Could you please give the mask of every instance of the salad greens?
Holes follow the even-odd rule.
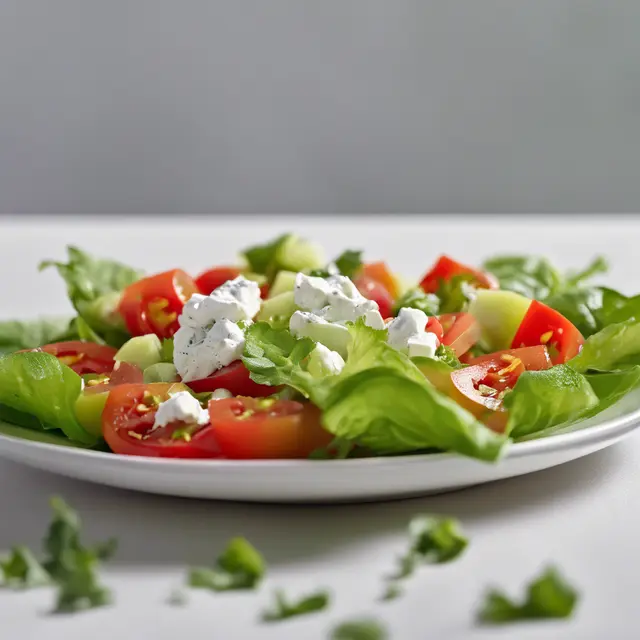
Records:
[[[330,596],[328,592],[324,590],[318,591],[303,597],[295,602],[288,600],[282,590],[276,590],[274,598],[275,601],[272,608],[263,612],[262,620],[266,622],[272,622],[281,621],[293,617],[317,612],[327,608],[330,601]]]
[[[479,613],[479,620],[484,623],[497,624],[526,620],[546,618],[567,618],[572,614],[578,599],[578,593],[560,574],[555,568],[550,567],[528,585],[525,600],[519,604],[498,590],[492,590],[487,593],[484,603]]]
[[[38,320],[28,321],[8,321],[0,322],[0,354],[10,353],[21,350],[36,348],[45,344],[78,338],[77,333],[68,318],[43,318]]]
[[[40,270],[54,267],[66,283],[69,298],[79,317],[108,344],[118,347],[129,338],[124,325],[116,310],[122,290],[142,277],[142,272],[114,261],[94,258],[77,248],[70,246],[68,250],[68,262],[44,261],[40,264]]]
[[[187,582],[190,587],[208,589],[214,591],[223,591],[243,589],[254,589],[259,583],[265,572],[265,564],[261,555],[246,539],[238,537],[232,539],[217,560],[215,568],[192,568],[189,572]]]
[[[93,445],[97,440],[81,427],[76,418],[74,405],[82,389],[82,378],[52,355],[46,353],[30,352],[29,353],[11,354],[0,358],[0,416],[11,419],[22,426],[43,429],[61,429],[69,439]]]
[[[331,640],[387,640],[389,637],[386,629],[379,621],[372,619],[356,619],[344,622],[335,627],[331,636]]]
[[[9,556],[0,560],[0,569],[3,578],[1,584],[8,587],[16,589],[28,589],[50,584],[51,578],[48,573],[32,552],[31,550],[24,546],[16,546],[11,551]]]

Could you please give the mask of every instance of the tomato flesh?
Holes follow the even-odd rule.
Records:
[[[444,314],[438,317],[444,333],[441,343],[448,346],[454,351],[457,358],[466,353],[480,339],[481,331],[480,325],[472,315],[468,313],[459,313],[455,314]]]
[[[260,397],[264,397],[274,394],[279,388],[265,385],[261,385],[255,382],[250,378],[250,374],[242,362],[238,360],[215,372],[206,378],[185,383],[194,391],[198,393],[211,392],[220,388],[228,390],[234,395]]]
[[[240,268],[232,266],[219,266],[208,270],[199,275],[195,280],[196,285],[202,294],[208,295],[226,282],[234,279],[241,274]]]
[[[148,333],[154,333],[161,338],[171,338],[179,327],[178,317],[185,303],[199,290],[193,278],[181,269],[174,269],[145,278],[132,284],[124,290],[118,309],[124,320],[128,330],[133,336],[144,335]]]
[[[476,288],[499,289],[499,284],[497,280],[493,275],[471,267],[458,262],[446,255],[441,255],[432,268],[423,278],[420,285],[423,290],[428,293],[437,293],[442,281],[446,282],[457,276],[464,275],[472,276],[471,282]]]
[[[110,392],[102,414],[102,430],[104,438],[111,449],[117,454],[157,457],[182,458],[220,458],[220,451],[210,424],[202,426],[188,425],[178,422],[157,429],[153,428],[158,403],[167,400],[172,392],[186,389],[183,385],[167,383],[154,383],[150,384],[125,384],[114,387]]]
[[[258,459],[307,458],[312,451],[330,444],[332,436],[320,426],[321,410],[309,403],[301,403],[289,400],[258,399],[242,397],[209,401],[209,409],[211,424],[221,451],[226,457],[236,459]]]
[[[388,292],[394,300],[399,296],[398,284],[397,280],[385,262],[381,261],[377,262],[364,264],[359,274],[379,282]]]
[[[394,300],[392,296],[383,284],[367,275],[362,274],[355,279],[354,283],[362,295],[367,299],[375,301],[378,305],[380,313],[384,319],[392,315]]]
[[[534,300],[530,305],[512,341],[512,348],[518,348],[528,346],[543,345],[547,347],[553,364],[563,364],[578,354],[584,342],[584,338],[575,326],[560,313],[538,301]]]
[[[91,374],[105,374],[111,372],[114,366],[114,357],[117,352],[115,348],[90,342],[80,341],[68,341],[64,342],[54,343],[45,345],[33,350],[46,352],[58,358],[60,362],[68,366],[80,375]]]
[[[503,350],[492,353],[474,357],[470,357],[466,359],[466,363],[470,365],[482,364],[505,355],[520,359],[527,370],[542,370],[550,368],[552,365],[547,348],[543,345],[513,349]]]

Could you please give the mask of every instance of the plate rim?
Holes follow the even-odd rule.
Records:
[[[0,433],[0,457],[3,442],[22,443],[26,449],[37,450],[44,452],[57,452],[62,456],[78,457],[93,460],[109,461],[113,464],[129,467],[162,467],[174,469],[189,469],[198,470],[250,468],[269,469],[285,468],[290,469],[303,469],[311,466],[326,465],[354,468],[382,466],[402,462],[406,464],[437,463],[454,460],[492,465],[503,463],[507,460],[519,459],[550,452],[565,451],[573,448],[597,443],[607,439],[611,436],[622,437],[640,426],[640,405],[631,411],[585,428],[569,432],[508,445],[503,456],[494,462],[469,457],[453,452],[409,455],[378,456],[374,457],[332,460],[281,459],[247,460],[165,458],[117,454],[36,441]]]

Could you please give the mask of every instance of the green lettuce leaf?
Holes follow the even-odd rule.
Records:
[[[583,373],[589,370],[608,371],[619,368],[626,364],[640,364],[640,321],[630,319],[624,322],[610,325],[586,340],[580,353],[567,364],[577,371]]]
[[[386,332],[369,328],[361,321],[348,327],[352,337],[345,366],[341,374],[320,379],[313,376],[305,369],[307,356],[315,347],[311,339],[298,340],[285,330],[274,330],[264,323],[258,323],[248,328],[243,361],[253,380],[262,384],[289,385],[302,393],[323,410],[323,424],[326,429],[341,440],[347,440],[380,454],[403,453],[433,448],[454,451],[480,459],[493,461],[500,457],[509,439],[487,428],[456,403],[435,389],[408,357],[386,344]]]
[[[121,292],[128,286],[142,277],[142,272],[114,261],[94,258],[77,248],[68,246],[68,262],[45,261],[40,264],[40,270],[54,267],[65,281],[70,301],[80,317],[96,332],[103,335],[106,342],[119,347],[128,337],[121,318],[117,311],[117,307]]]
[[[6,355],[0,358],[0,405],[4,405],[18,412],[32,416],[46,429],[61,429],[70,439],[83,443],[94,444],[96,439],[82,428],[75,416],[75,402],[82,389],[82,380],[72,369],[60,363],[58,359],[50,354],[39,352],[29,352]]]
[[[277,258],[278,251],[291,236],[291,234],[283,234],[272,241],[268,243],[247,248],[242,254],[249,266],[249,270],[254,273],[267,275],[273,278],[278,269]]]
[[[560,424],[578,419],[598,404],[598,398],[584,376],[567,365],[558,365],[549,369],[540,371],[527,371],[520,376],[512,391],[505,395],[503,403],[509,414],[506,432],[514,438],[525,436]]]
[[[17,546],[12,549],[9,556],[0,559],[0,572],[4,576],[1,585],[16,589],[26,589],[33,588],[49,584],[51,581],[51,577],[31,551],[26,546]]]
[[[25,349],[30,349],[54,342],[77,339],[79,335],[72,325],[72,321],[67,318],[42,318],[37,320],[27,321],[6,321],[0,322],[0,354],[9,353]]]
[[[440,300],[437,295],[426,293],[420,289],[411,289],[402,295],[396,302],[393,309],[393,314],[396,316],[401,308],[415,308],[420,310],[429,316],[439,315],[440,309]]]
[[[562,284],[562,277],[559,271],[545,258],[533,256],[498,256],[484,262],[483,269],[490,272],[498,278],[501,289],[509,290],[529,298],[544,299],[558,291]]]
[[[342,275],[351,278],[359,271],[362,266],[362,251],[352,250],[347,250],[335,259],[334,264]]]
[[[488,592],[478,616],[481,623],[496,624],[527,620],[550,618],[566,618],[571,616],[578,600],[578,593],[561,575],[555,568],[551,567],[544,572],[541,576],[528,585],[525,599],[522,603],[515,602],[502,592],[494,589]]]
[[[334,628],[331,636],[331,640],[388,640],[389,636],[387,630],[381,623],[374,619],[363,618],[359,619],[349,620],[341,623]]]
[[[264,612],[262,616],[263,621],[268,622],[274,622],[298,616],[316,612],[326,609],[330,601],[330,596],[328,592],[323,590],[314,593],[304,597],[294,602],[287,600],[282,590],[275,591],[275,602],[272,608]]]
[[[593,372],[585,374],[586,378],[599,400],[597,406],[588,411],[584,417],[590,417],[599,413],[615,403],[632,390],[636,388],[640,385],[640,366],[631,366],[624,369],[607,372]]]
[[[207,589],[215,591],[224,591],[242,589],[252,589],[256,587],[264,575],[266,570],[264,560],[260,553],[245,538],[234,538],[228,544],[224,551],[217,560],[215,568],[202,567],[198,568],[192,568],[189,572],[187,581],[190,587]]]
[[[439,302],[439,314],[452,313],[456,313],[464,310],[472,298],[475,290],[472,284],[474,279],[473,275],[467,274],[464,274],[455,276],[449,280],[441,280],[436,295]]]

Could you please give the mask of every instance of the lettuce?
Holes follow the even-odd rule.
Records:
[[[506,394],[503,403],[509,414],[506,432],[514,438],[519,438],[563,423],[577,420],[598,404],[598,397],[585,377],[567,365],[558,365],[546,370],[538,371],[527,371],[520,376],[512,391]]]
[[[43,261],[40,265],[41,270],[54,266],[65,281],[70,301],[78,314],[92,330],[101,335],[105,342],[114,346],[121,346],[129,337],[125,329],[121,318],[117,311],[121,293],[125,288],[142,277],[142,272],[114,261],[94,258],[77,248],[68,246],[68,262]]]
[[[0,416],[15,421],[22,426],[36,428],[38,423],[41,429],[61,429],[69,439],[82,443],[93,445],[97,439],[85,431],[76,419],[74,405],[82,389],[82,379],[73,370],[59,362],[55,356],[40,352],[28,352],[8,355],[0,358],[0,404],[6,407],[0,412]],[[29,424],[24,424],[28,417]]]
[[[479,422],[469,413],[433,387],[409,358],[386,344],[386,332],[368,328],[361,321],[349,327],[351,337],[346,364],[341,374],[320,379],[313,376],[306,370],[306,358],[316,344],[308,339],[297,340],[287,330],[274,330],[263,322],[249,326],[243,361],[251,373],[252,379],[262,384],[289,385],[301,392],[323,410],[323,423],[326,429],[339,438],[349,440],[380,454],[406,453],[431,448],[456,452],[487,461],[497,460],[509,442],[508,438],[492,431]]]
[[[640,366],[631,366],[625,369],[608,372],[595,372],[586,374],[586,378],[599,400],[598,405],[589,411],[584,417],[590,417],[604,410],[616,402],[629,392],[640,385]]]
[[[67,340],[77,339],[78,334],[69,318],[42,318],[37,320],[27,321],[8,321],[0,322],[0,354],[9,353],[25,349],[32,349],[49,343]]]
[[[562,277],[559,271],[545,258],[533,256],[498,256],[484,262],[483,269],[490,272],[498,278],[501,289],[509,290],[529,298],[544,299],[560,289],[562,282]]]

